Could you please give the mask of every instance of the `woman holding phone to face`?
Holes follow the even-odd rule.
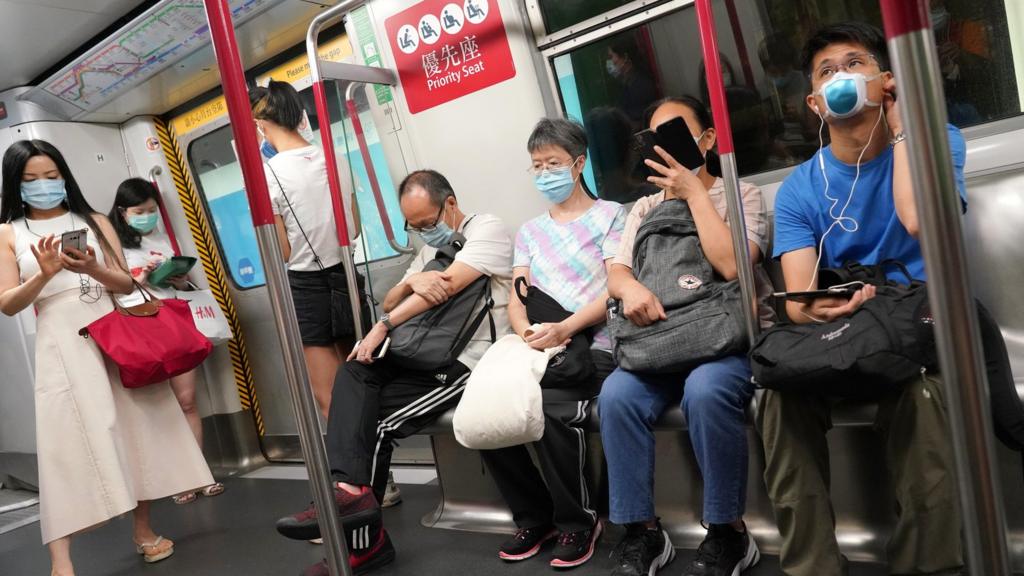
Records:
[[[166,234],[157,228],[159,217],[159,190],[150,182],[140,178],[130,178],[121,183],[117,190],[113,206],[108,217],[115,230],[123,248],[128,270],[132,277],[154,295],[160,299],[175,298],[174,289],[185,291],[188,287],[188,279],[186,275],[168,277],[169,287],[156,286],[148,282],[148,275],[176,255]],[[198,368],[170,379],[170,385],[184,414],[199,447],[203,446],[202,422],[196,406],[196,372]],[[175,504],[187,504],[195,501],[198,493],[208,496],[215,496],[224,492],[224,485],[218,482],[207,486],[198,492],[192,491],[174,496]]]
[[[51,552],[52,576],[74,575],[70,552],[71,536],[133,510],[135,550],[151,563],[172,555],[174,543],[155,534],[150,525],[149,501],[209,485],[214,482],[170,388],[158,385],[132,390],[122,387],[116,366],[104,358],[94,341],[79,336],[77,331],[114,310],[105,292],[127,295],[134,287],[121,253],[121,244],[109,220],[90,208],[60,151],[41,139],[14,143],[3,156],[0,201],[0,310],[9,317],[34,305],[37,312],[35,399],[42,539]],[[59,245],[64,232],[86,229],[87,241],[85,252]]]

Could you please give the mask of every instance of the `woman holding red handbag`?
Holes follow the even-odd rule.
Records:
[[[174,543],[155,534],[150,526],[149,501],[209,485],[214,481],[170,388],[162,385],[129,390],[121,385],[117,367],[105,358],[93,340],[80,337],[79,330],[111,312],[114,306],[105,292],[124,294],[133,289],[117,236],[108,219],[91,209],[58,149],[42,140],[13,143],[3,157],[0,215],[0,311],[11,316],[34,304],[38,312],[37,324],[35,384],[41,532],[51,554],[53,576],[74,575],[70,552],[70,536],[133,510],[135,550],[151,563],[172,555]]]

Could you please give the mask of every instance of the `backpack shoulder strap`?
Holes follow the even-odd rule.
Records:
[[[491,280],[489,276],[482,276],[486,278],[485,287],[482,295],[483,305],[468,327],[455,343],[451,350],[452,357],[457,357],[465,348],[476,333],[483,321],[485,317],[489,318],[491,339],[492,343],[496,341],[496,328],[491,312],[494,305],[491,288]]]

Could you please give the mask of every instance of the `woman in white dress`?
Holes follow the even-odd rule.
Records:
[[[171,556],[174,543],[157,535],[150,526],[149,501],[210,485],[213,479],[170,388],[160,384],[132,390],[122,387],[116,366],[104,357],[94,341],[79,336],[77,331],[114,309],[105,292],[125,294],[133,287],[111,222],[90,208],[59,150],[43,140],[14,142],[3,157],[0,215],[0,311],[11,316],[35,304],[37,315],[35,403],[42,540],[50,549],[53,576],[74,576],[69,547],[71,536],[132,510],[136,551],[149,563]],[[60,244],[61,233],[85,229],[88,237],[85,253]]]
[[[140,178],[130,178],[121,183],[118,187],[113,206],[108,216],[122,246],[129,273],[139,283],[160,299],[175,298],[174,289],[187,290],[188,280],[185,275],[168,278],[169,287],[156,286],[147,281],[148,274],[175,255],[168,236],[156,228],[159,219],[158,190],[151,182]],[[198,368],[170,379],[170,385],[184,414],[199,447],[203,446],[202,421],[196,405],[196,373]],[[205,487],[199,492],[192,491],[174,496],[175,504],[187,504],[195,501],[198,493],[208,496],[215,496],[224,492],[224,485],[218,482]]]

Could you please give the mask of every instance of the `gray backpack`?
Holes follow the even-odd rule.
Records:
[[[619,366],[629,371],[655,373],[676,373],[690,370],[704,363],[733,354],[746,352],[748,344],[742,313],[742,299],[738,280],[726,281],[716,274],[703,252],[693,217],[686,201],[671,199],[661,203],[648,214],[638,230],[633,253],[633,275],[659,299],[665,310],[667,319],[645,327],[635,325],[621,313],[621,301],[609,300],[609,327],[614,340],[614,354]]]

